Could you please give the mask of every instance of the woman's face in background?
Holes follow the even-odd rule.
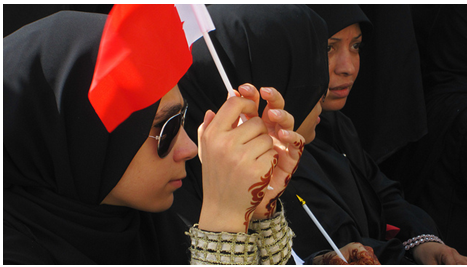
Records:
[[[360,61],[359,51],[362,40],[362,35],[358,22],[345,28],[338,32],[328,39],[328,51],[329,73],[329,88],[325,100],[322,104],[323,111],[336,111],[342,109],[345,105],[346,101],[354,82],[358,76]]]

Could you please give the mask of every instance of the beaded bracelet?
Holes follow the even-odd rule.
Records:
[[[414,247],[427,242],[435,242],[440,243],[444,245],[444,242],[438,237],[434,235],[430,234],[423,234],[416,237],[409,239],[403,243],[405,250],[407,251]]]

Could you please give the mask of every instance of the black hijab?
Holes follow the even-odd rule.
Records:
[[[295,116],[295,130],[300,125],[325,91],[328,83],[327,64],[327,55],[323,52],[326,44],[322,37],[326,33],[323,21],[315,14],[303,6],[295,5],[211,5],[209,11],[217,29],[210,34],[215,46],[234,89],[244,83],[251,83],[258,88],[266,86],[275,87],[284,97],[286,104],[285,109]],[[191,103],[198,105],[203,112],[210,108],[216,111],[225,101],[227,97],[227,92],[204,41],[200,40],[193,47],[194,64],[180,82],[181,89],[192,99]]]
[[[212,5],[208,8],[216,28],[210,35],[234,89],[244,83],[250,83],[258,88],[267,86],[276,88],[285,98],[285,109],[295,117],[295,129],[297,129],[327,89],[329,80],[328,73],[326,48],[327,44],[327,30],[324,21],[310,9],[303,5]],[[192,46],[193,64],[186,74],[179,82],[180,89],[190,104],[190,111],[187,115],[186,129],[192,140],[197,140],[197,127],[202,123],[205,112],[210,109],[216,112],[226,100],[227,92],[203,38]],[[199,159],[195,158],[187,163],[188,179],[184,180],[185,185],[176,195],[174,207],[180,205],[179,210],[194,210],[183,206],[188,202],[197,202],[196,212],[192,212],[191,220],[196,222],[199,215],[200,201],[202,199],[201,170]],[[181,201],[190,194],[181,193],[185,190],[196,191],[194,198],[189,201]],[[262,100],[260,112],[266,104]]]
[[[381,163],[393,153],[408,143],[420,139],[426,132],[426,117],[420,66],[420,60],[412,23],[412,19],[408,5],[387,5],[375,4],[373,5],[312,5],[313,9],[327,22],[330,36],[342,29],[356,22],[360,22],[363,35],[363,45],[360,51],[360,71],[345,106],[341,111],[352,120],[359,134],[364,148],[373,158],[377,163]],[[370,27],[367,19],[371,19],[371,27]]]
[[[26,26],[3,40],[4,136],[4,260],[20,261],[24,258],[34,258],[34,252],[20,254],[28,249],[18,241],[19,232],[46,251],[40,258],[32,259],[32,263],[44,263],[38,259],[43,257],[58,264],[129,264],[162,263],[165,255],[157,252],[159,240],[150,214],[123,207],[98,205],[117,183],[132,159],[147,138],[159,102],[133,114],[109,135],[90,103],[87,95],[91,82],[103,27],[107,16],[98,14],[65,11],[60,12]]]
[[[332,37],[336,33],[345,28],[359,22],[362,33],[365,38],[371,34],[372,26],[371,22],[365,14],[358,5],[353,5],[341,4],[337,5],[333,4],[329,5],[321,4],[308,4],[307,6],[309,7],[325,20],[328,28],[328,38]]]

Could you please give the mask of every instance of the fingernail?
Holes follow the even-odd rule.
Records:
[[[252,92],[253,90],[251,86],[246,84],[241,86],[241,87],[245,90],[249,92]]]
[[[272,89],[267,87],[264,87],[260,89],[264,90],[263,91],[269,94],[272,94]]]
[[[290,135],[289,131],[283,129],[281,130],[284,136],[289,136]]]
[[[279,116],[277,117],[281,116],[281,112],[279,110],[275,109],[271,109],[270,111],[276,116]]]

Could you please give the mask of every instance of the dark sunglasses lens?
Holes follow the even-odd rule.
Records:
[[[182,116],[182,114],[179,114],[173,117],[166,123],[162,133],[161,134],[158,147],[158,153],[161,158],[165,157],[170,151],[171,150],[173,141],[178,132],[180,128],[180,124]]]

